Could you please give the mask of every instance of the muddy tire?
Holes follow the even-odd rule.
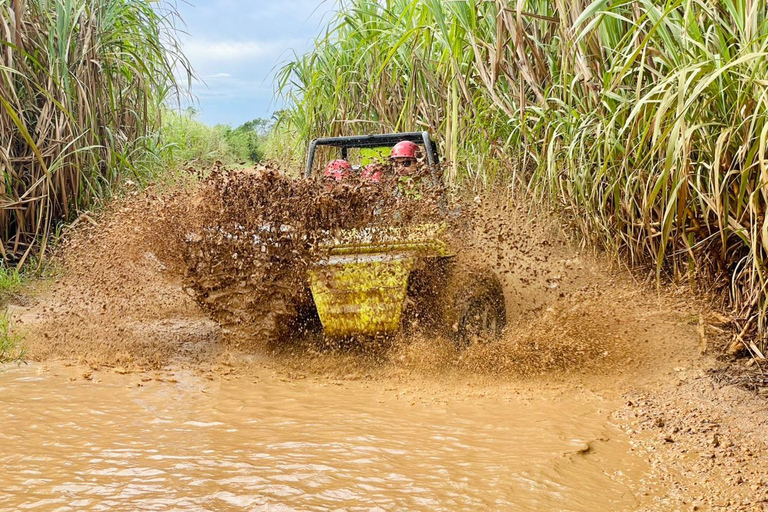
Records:
[[[298,336],[316,336],[322,334],[322,325],[308,285],[296,296],[291,300],[291,310],[292,314],[284,318],[281,332],[281,336],[285,339]]]
[[[449,336],[459,348],[465,348],[475,342],[493,340],[500,336],[506,324],[506,309],[503,288],[499,279],[490,269],[468,269],[457,266],[451,269],[445,291],[442,315]]]
[[[428,263],[412,271],[409,280],[406,302],[401,323],[402,331],[408,336],[420,332],[427,332],[433,334],[440,334],[445,323],[441,306],[448,280],[449,271],[453,263],[446,259],[430,259]]]

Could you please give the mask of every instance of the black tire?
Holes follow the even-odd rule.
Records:
[[[308,285],[307,285],[298,296],[294,297],[292,307],[294,314],[285,322],[286,334],[294,336],[316,336],[322,334],[322,325]]]
[[[419,268],[413,270],[409,277],[408,289],[406,302],[401,323],[403,332],[408,336],[417,332],[428,332],[433,333],[442,331],[444,323],[443,318],[442,303],[448,281],[449,272],[454,263],[447,258],[431,258],[422,262]]]
[[[449,335],[458,348],[466,348],[474,342],[492,340],[501,336],[507,320],[503,288],[499,279],[491,270],[486,268],[474,269],[455,266],[448,277],[443,304],[443,320]]]

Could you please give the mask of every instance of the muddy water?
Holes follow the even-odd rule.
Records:
[[[448,390],[432,385],[315,379],[296,380],[268,370],[236,378],[178,373],[133,374],[93,373],[62,367],[29,366],[0,369],[0,510],[252,510],[256,511],[331,510],[511,510],[615,511],[635,509],[640,503],[631,491],[647,469],[633,454],[624,435],[607,421],[611,404],[590,393],[473,389],[454,384]]]

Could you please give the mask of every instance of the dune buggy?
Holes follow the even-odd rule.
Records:
[[[477,338],[498,337],[506,323],[506,309],[502,285],[491,269],[483,265],[461,263],[445,240],[446,223],[438,221],[413,225],[374,226],[344,231],[327,242],[321,257],[309,269],[309,286],[313,303],[325,334],[334,337],[391,333],[418,323],[445,333],[459,346],[465,346]],[[436,146],[427,131],[314,139],[310,144],[305,174],[308,179],[321,168],[315,161],[319,148],[325,148],[324,153],[336,153],[331,157],[347,159],[356,155],[361,165],[386,158],[394,145],[405,140],[417,143],[434,182],[442,180]]]

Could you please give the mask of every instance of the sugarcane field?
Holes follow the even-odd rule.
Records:
[[[0,401],[0,511],[542,511],[587,512],[768,511],[768,3],[755,0],[482,0],[227,0],[0,0]]]

